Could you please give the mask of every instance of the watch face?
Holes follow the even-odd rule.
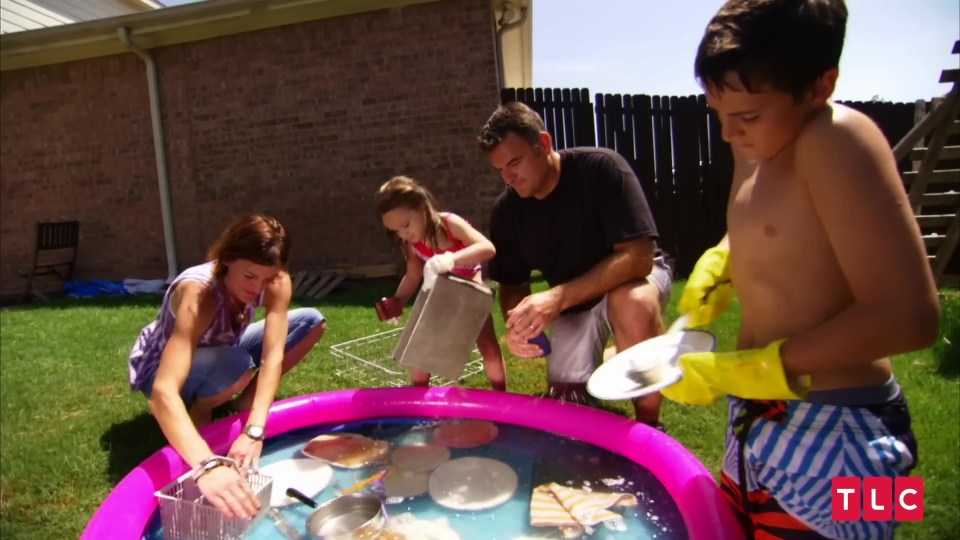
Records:
[[[264,430],[263,426],[252,425],[245,427],[244,433],[249,437],[255,440],[263,439],[264,435]]]

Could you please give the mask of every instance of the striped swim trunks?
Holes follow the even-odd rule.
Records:
[[[917,445],[912,431],[906,399],[894,378],[885,384],[866,388],[810,393],[804,401],[759,401],[730,397],[730,420],[720,487],[752,537],[758,540],[827,538],[848,539],[893,539],[894,522],[840,522],[832,520],[831,489],[833,477],[904,476],[917,464]]]

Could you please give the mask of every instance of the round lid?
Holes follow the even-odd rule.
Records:
[[[503,462],[488,458],[476,457],[465,457],[449,461],[438,467],[429,477],[428,488],[431,498],[442,506],[459,510],[481,510],[495,507],[509,500],[517,490],[518,480],[516,472]]]
[[[427,492],[428,486],[429,473],[425,471],[414,471],[391,466],[386,468],[386,473],[383,479],[383,486],[386,497],[412,497],[420,495]]]
[[[498,434],[498,427],[491,422],[482,420],[452,420],[443,423],[436,428],[433,433],[433,441],[437,444],[453,448],[470,448],[486,444],[494,440]]]
[[[429,471],[434,469],[450,459],[450,451],[447,447],[429,443],[423,444],[415,444],[400,446],[394,449],[390,455],[390,460],[392,464],[399,468],[416,471]]]

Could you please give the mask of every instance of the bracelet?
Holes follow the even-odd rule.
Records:
[[[203,460],[191,473],[191,479],[195,482],[201,477],[210,471],[221,466],[230,466],[239,472],[239,466],[236,461],[230,458],[222,456],[213,455]]]

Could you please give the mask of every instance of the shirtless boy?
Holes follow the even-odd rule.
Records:
[[[708,25],[698,50],[694,70],[722,124],[722,137],[732,145],[736,163],[727,213],[728,235],[698,261],[681,298],[680,311],[691,315],[691,326],[709,323],[728,306],[736,289],[743,312],[736,353],[687,354],[679,360],[685,377],[662,395],[683,403],[709,403],[728,393],[730,414],[721,486],[750,534],[759,538],[891,538],[892,522],[834,522],[831,518],[831,478],[838,476],[898,476],[907,474],[918,462],[906,399],[892,372],[889,356],[928,347],[938,335],[939,304],[919,231],[902,187],[891,150],[881,132],[865,115],[829,101],[837,79],[847,14],[843,0],[728,0]]]

